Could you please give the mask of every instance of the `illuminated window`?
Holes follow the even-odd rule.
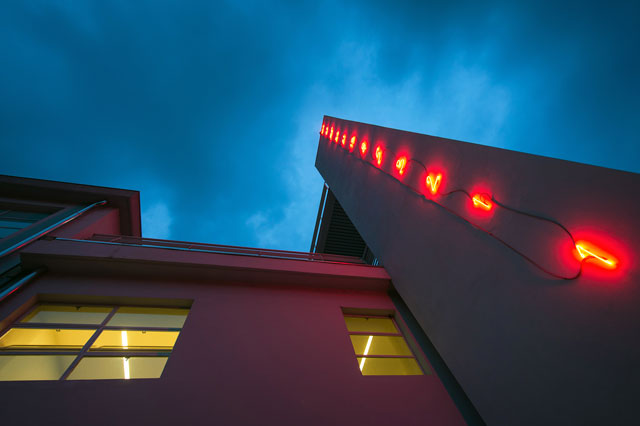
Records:
[[[392,317],[388,316],[354,315],[344,313],[344,318],[360,371],[364,375],[420,375],[424,374],[413,353]]]
[[[188,308],[170,308],[123,306],[86,306],[51,304],[39,304],[34,307],[6,330],[0,337],[0,381],[58,380],[112,379],[156,378],[160,377],[189,312]]]

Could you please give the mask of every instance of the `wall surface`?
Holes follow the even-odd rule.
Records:
[[[0,318],[5,318],[39,294],[182,299],[193,299],[192,308],[161,378],[150,380],[124,380],[12,382],[0,382],[3,407],[0,414],[3,424],[69,424],[88,423],[98,425],[130,424],[187,425],[219,424],[224,425],[353,425],[357,424],[378,425],[442,425],[465,424],[436,376],[364,376],[360,374],[343,318],[341,307],[394,309],[385,291],[357,291],[286,286],[233,284],[208,280],[133,279],[122,276],[105,278],[103,272],[86,275],[74,275],[52,271],[33,282],[0,306]]]
[[[325,123],[348,135],[346,148],[321,136],[315,165],[372,251],[382,261],[395,286],[487,424],[514,425],[567,424],[628,424],[637,422],[640,346],[640,274],[637,257],[640,252],[640,175],[325,117]],[[616,257],[619,262],[615,270],[602,269],[592,260],[584,262],[581,276],[573,281],[553,278],[468,221],[489,231],[555,274],[569,277],[579,272],[580,262],[570,237],[556,225],[496,207],[489,214],[473,208],[471,200],[460,192],[433,196],[434,204],[403,185],[410,185],[429,198],[425,183],[425,169],[412,160],[402,177],[393,168],[399,154],[422,161],[428,170],[443,173],[440,194],[458,189],[487,192],[506,205],[555,219],[568,228],[577,240],[587,240]],[[371,151],[379,144],[385,153],[379,170],[368,151],[365,159],[356,151],[349,153],[348,142],[352,136],[368,141]]]
[[[122,233],[120,226],[119,210],[115,208],[105,207],[98,207],[84,213],[72,221],[49,233],[48,235],[58,237],[84,239],[89,238],[94,234],[109,234],[118,235]]]

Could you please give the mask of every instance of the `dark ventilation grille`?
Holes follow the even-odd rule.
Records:
[[[324,248],[324,253],[348,255],[361,257],[364,253],[366,245],[354,226],[336,199],[331,217],[331,220],[329,224],[327,237]]]
[[[318,221],[320,221],[320,225],[318,233],[317,243],[311,247],[313,252],[331,254],[361,257],[367,264],[378,265],[378,261],[368,247],[347,215],[331,191],[329,189],[326,193],[326,200],[321,200],[321,208],[324,201],[324,208],[319,211]]]

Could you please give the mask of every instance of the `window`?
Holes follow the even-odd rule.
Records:
[[[7,237],[16,232],[31,225],[48,216],[49,213],[32,212],[28,211],[10,210],[0,208],[0,239]]]
[[[413,353],[394,320],[391,316],[345,314],[344,318],[360,371],[364,375],[420,375],[424,374]]]
[[[0,338],[0,381],[54,380],[118,379],[153,378],[160,377],[188,314],[189,308],[165,308],[153,307],[38,304],[11,326]]]

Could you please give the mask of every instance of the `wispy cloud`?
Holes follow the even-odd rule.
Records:
[[[592,3],[548,5],[544,2],[380,2],[371,0],[346,4],[331,0],[320,3],[209,2],[201,1],[167,3],[86,1],[81,3],[35,0],[28,2],[6,2],[0,14],[0,94],[0,169],[5,174],[140,189],[146,234],[186,240],[307,250],[309,246],[323,180],[313,166],[323,114],[423,133],[634,171],[638,171],[640,115],[640,3],[628,2],[614,6]]]
[[[142,213],[142,235],[147,238],[170,239],[171,235],[171,227],[173,219],[166,204],[162,202],[158,202],[146,208]]]

